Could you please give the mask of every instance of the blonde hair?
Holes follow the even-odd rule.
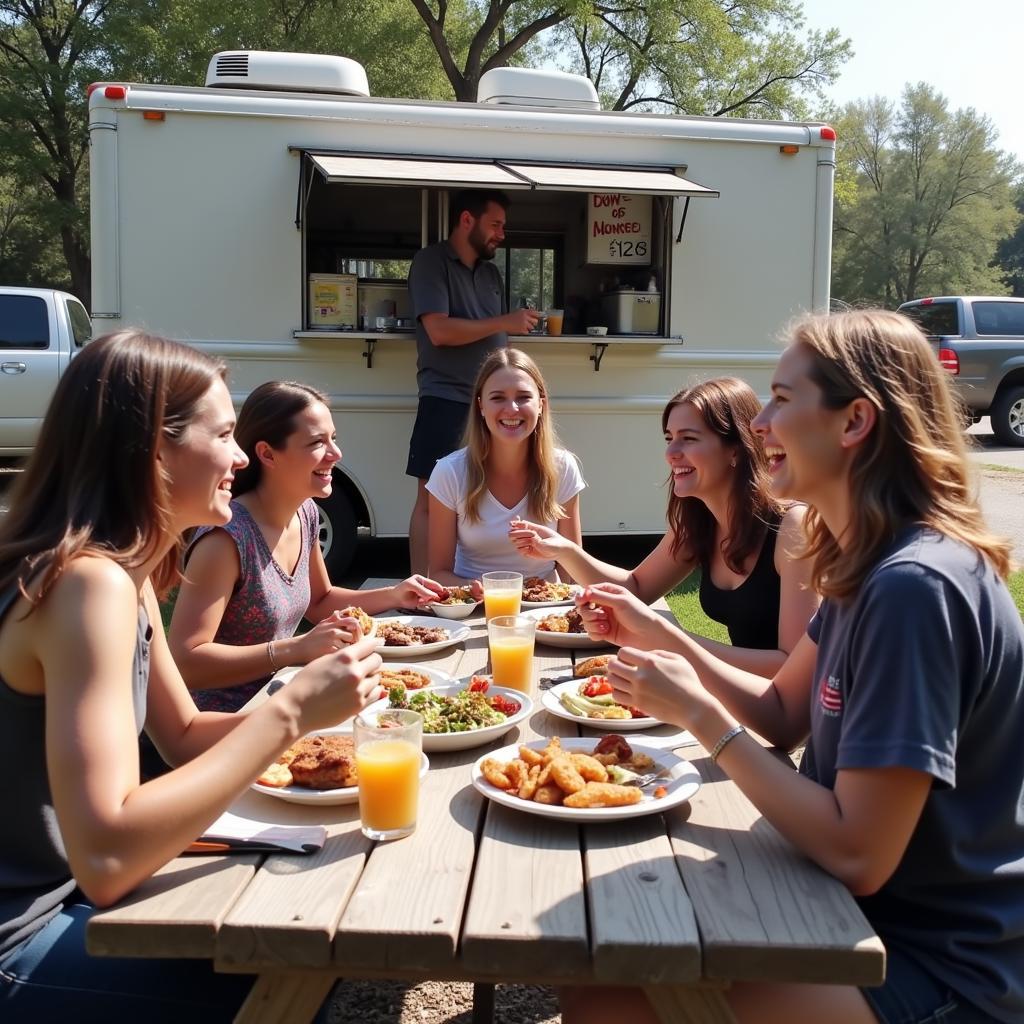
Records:
[[[941,367],[924,335],[908,317],[882,310],[861,310],[830,315],[813,316],[796,323],[791,332],[791,344],[804,346],[811,358],[810,379],[821,389],[823,406],[839,410],[857,398],[868,399],[878,417],[870,436],[856,451],[850,471],[851,532],[843,550],[815,509],[810,508],[805,519],[812,585],[827,597],[846,598],[854,593],[900,529],[917,522],[975,548],[1005,579],[1011,568],[1009,542],[989,532],[974,498],[961,419],[946,370]]]
[[[528,466],[529,470],[528,505],[530,516],[542,523],[565,518],[565,510],[557,499],[558,472],[554,454],[559,442],[552,423],[546,386],[538,366],[524,351],[504,347],[491,353],[481,367],[474,388],[473,398],[465,432],[467,487],[465,513],[468,521],[474,523],[480,520],[479,505],[487,489],[485,465],[490,451],[491,437],[483,418],[479,404],[486,382],[494,373],[504,369],[521,370],[531,378],[542,401],[537,424],[529,439]]]

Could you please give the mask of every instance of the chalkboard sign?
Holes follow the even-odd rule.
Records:
[[[587,239],[587,264],[650,265],[652,261],[651,229],[652,221],[652,201],[650,196],[614,193],[593,193],[588,195]]]

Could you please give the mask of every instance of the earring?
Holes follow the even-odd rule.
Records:
[[[732,458],[731,463],[730,462],[731,468],[736,468],[737,464],[736,458]]]

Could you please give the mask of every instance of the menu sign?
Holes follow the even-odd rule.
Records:
[[[613,193],[593,193],[588,196],[587,240],[587,264],[616,264],[651,265],[652,200],[650,196]]]

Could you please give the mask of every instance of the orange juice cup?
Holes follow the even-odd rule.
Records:
[[[563,328],[564,311],[560,309],[552,309],[547,312],[547,334],[551,336],[562,336]]]
[[[422,718],[418,713],[405,710],[389,710],[381,715],[386,717],[386,726],[379,718],[375,723],[357,716],[354,723],[354,735],[362,833],[372,840],[390,840],[410,835],[416,828],[422,743]]]
[[[528,694],[531,690],[536,620],[529,616],[517,615],[495,616],[488,624],[488,633],[491,670],[494,685],[515,689]]]
[[[523,577],[521,573],[513,572],[496,571],[483,574],[481,580],[484,594],[485,618],[488,622],[495,616],[519,615],[522,597]]]

